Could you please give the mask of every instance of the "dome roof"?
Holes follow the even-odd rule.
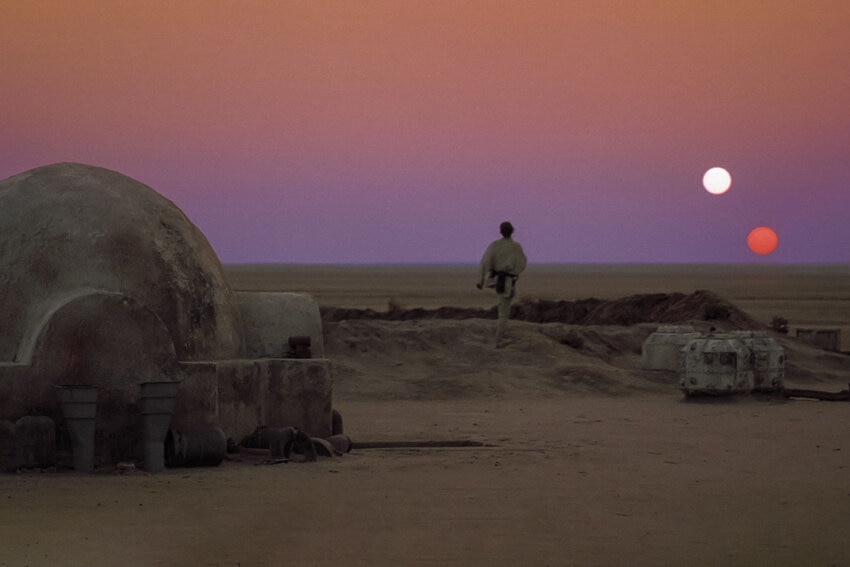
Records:
[[[205,237],[174,204],[144,184],[111,170],[75,163],[62,163],[36,168],[0,182],[0,325],[0,362],[29,363],[52,316],[73,300],[94,293],[124,296],[138,313],[141,309],[159,318],[173,341],[173,352],[178,360],[207,360],[239,357],[241,330],[237,308],[218,259]]]

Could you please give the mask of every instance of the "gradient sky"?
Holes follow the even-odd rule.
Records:
[[[76,161],[114,169],[143,182],[175,202],[206,235],[224,263],[476,263],[502,220],[511,220],[532,263],[773,263],[850,262],[850,3],[845,0],[614,1],[384,0],[375,1],[27,0],[0,5],[0,179],[52,162]],[[767,224],[779,234],[779,247],[770,256],[757,256],[745,246],[749,230]],[[723,196],[710,195],[700,185],[704,171],[719,164],[732,173],[732,188]]]

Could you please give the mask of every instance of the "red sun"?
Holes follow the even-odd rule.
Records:
[[[774,230],[765,226],[761,226],[751,230],[747,237],[747,246],[755,253],[761,255],[767,255],[774,251],[778,243],[778,237]]]

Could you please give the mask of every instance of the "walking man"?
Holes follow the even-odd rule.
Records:
[[[498,315],[496,338],[497,348],[504,335],[510,312],[510,306],[515,293],[516,281],[526,266],[527,260],[521,245],[512,239],[514,229],[510,222],[501,223],[499,230],[502,237],[489,245],[484,254],[480,264],[480,277],[476,286],[479,290],[484,287],[495,288],[499,300],[497,309]]]

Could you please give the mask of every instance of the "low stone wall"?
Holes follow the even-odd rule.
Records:
[[[172,427],[177,428],[198,425],[218,425],[237,443],[260,426],[280,427],[295,426],[311,436],[324,438],[331,435],[332,391],[331,362],[326,359],[261,359],[257,360],[234,360],[196,363],[181,363],[184,377],[177,401]]]
[[[171,427],[176,429],[203,426],[220,426],[227,436],[238,442],[261,426],[279,427],[295,426],[313,437],[327,438],[332,434],[332,385],[331,364],[328,359],[239,359],[231,360],[178,363],[178,373],[181,377]],[[64,422],[57,397],[52,387],[45,395],[33,389],[38,383],[30,379],[32,367],[6,364],[0,367],[0,468],[5,469],[10,463],[15,420],[26,415],[42,415],[50,417],[61,427]],[[122,393],[121,403],[106,390],[98,398],[96,451],[98,456],[98,465],[141,456],[139,452],[142,433],[137,389],[136,385]]]

